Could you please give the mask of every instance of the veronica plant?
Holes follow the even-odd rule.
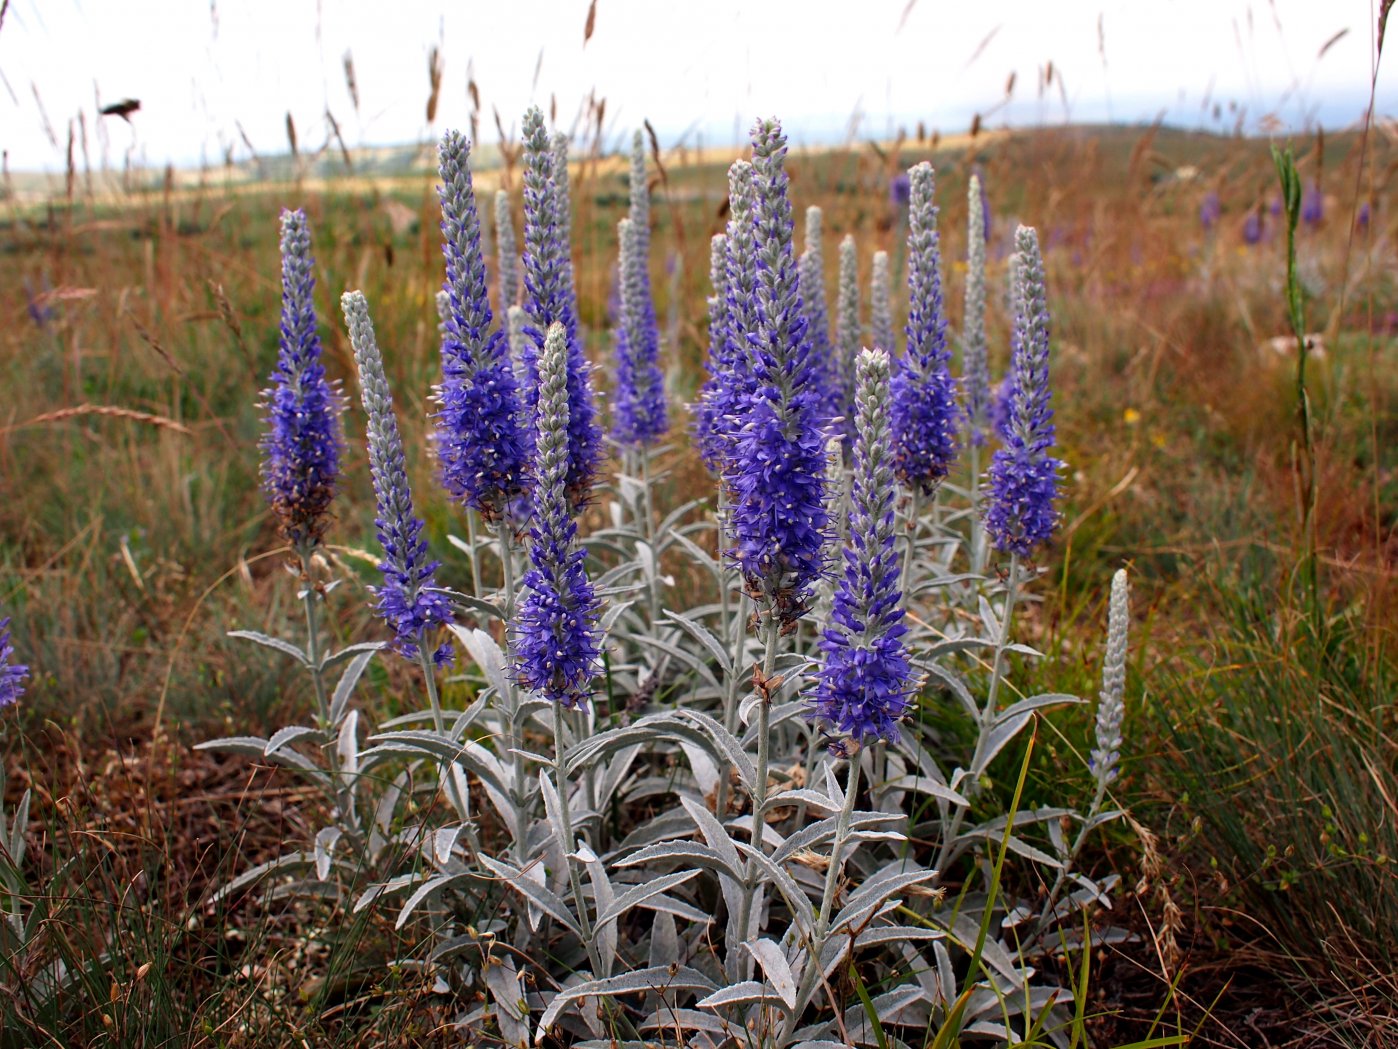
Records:
[[[537,418],[537,361],[548,327],[560,322],[568,336],[569,450],[568,496],[576,507],[588,500],[602,453],[600,427],[597,423],[576,311],[576,296],[569,239],[570,219],[566,184],[558,180],[567,178],[566,139],[561,150],[551,143],[543,126],[542,112],[535,106],[526,111],[524,123],[524,159],[525,246],[523,260],[525,310],[533,324],[525,330],[533,344],[525,346],[525,410],[529,419]]]
[[[882,349],[892,357],[896,355],[897,347],[894,327],[889,254],[884,251],[877,251],[873,257],[870,291],[871,309],[871,341],[874,348]]]
[[[520,288],[520,263],[509,195],[504,189],[498,189],[494,197],[494,223],[499,292],[499,311],[502,316],[508,316],[510,309],[518,304]]]
[[[988,225],[984,191],[978,176],[973,174],[968,185],[967,274],[965,288],[962,339],[963,380],[966,436],[970,460],[970,498],[973,509],[979,504],[980,454],[990,435],[991,417],[991,397],[986,328],[986,232]],[[973,513],[971,552],[973,571],[982,571],[985,564],[985,541],[980,516]]]
[[[846,235],[839,247],[838,287],[837,292],[835,353],[835,378],[839,391],[840,414],[846,419],[844,430],[847,436],[853,437],[852,417],[854,405],[855,363],[863,342],[860,318],[857,248],[852,235]]]
[[[844,410],[838,378],[838,368],[831,337],[826,295],[823,247],[823,213],[819,207],[813,205],[807,208],[805,215],[804,249],[798,261],[799,288],[811,343],[811,382],[820,392],[826,417],[831,418],[842,414]]]

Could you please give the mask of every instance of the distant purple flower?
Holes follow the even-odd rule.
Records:
[[[326,379],[314,305],[314,262],[310,250],[310,234],[303,211],[281,212],[282,300],[278,359],[264,395],[266,431],[261,442],[263,457],[261,469],[263,489],[284,537],[303,557],[322,541],[338,479],[342,444],[339,396]]]
[[[905,172],[899,172],[889,181],[889,200],[895,207],[902,208],[908,206],[911,198],[911,184],[909,174]]]
[[[567,494],[569,414],[567,333],[557,322],[549,329],[540,363],[540,378],[535,506],[529,552],[532,566],[522,579],[526,590],[513,625],[514,649],[518,656],[516,671],[520,682],[552,701],[574,708],[584,705],[600,661],[597,599],[585,571],[585,551],[576,544],[576,528]]]
[[[996,451],[988,476],[989,495],[985,518],[986,531],[996,548],[1003,553],[1029,558],[1037,546],[1048,540],[1059,517],[1054,502],[1058,493],[1058,473],[1063,463],[1049,455],[1055,439],[1049,382],[1049,326],[1043,266],[1035,230],[1021,226],[1016,234],[1021,292],[1012,335],[1012,373],[1014,381],[1006,446]]]
[[[49,293],[52,289],[46,276],[43,281],[43,290],[36,293],[32,282],[26,277],[22,283],[26,298],[27,311],[33,323],[43,331],[55,317],[57,312],[48,304]]]
[[[904,484],[930,494],[945,477],[957,453],[960,412],[956,401],[957,387],[949,369],[951,355],[947,338],[947,321],[943,307],[934,174],[930,163],[922,162],[910,170],[911,198],[908,243],[909,312],[906,327],[906,352],[899,361],[892,379],[894,469]]]
[[[1243,225],[1242,235],[1245,243],[1250,246],[1255,246],[1261,241],[1263,233],[1263,220],[1260,210],[1254,209],[1248,213]]]
[[[992,211],[986,188],[986,182],[983,171],[977,165],[975,176],[978,185],[983,228],[982,232],[985,244],[992,240]]]
[[[1200,205],[1199,212],[1200,223],[1205,231],[1212,230],[1221,217],[1221,202],[1217,192],[1211,191],[1204,198]]]
[[[414,515],[403,446],[381,357],[363,293],[354,290],[341,297],[343,309],[360,378],[362,401],[368,417],[367,434],[372,479],[377,503],[376,530],[385,555],[378,567],[386,579],[383,586],[371,588],[378,600],[376,610],[395,633],[394,648],[408,658],[416,657],[428,631],[453,619],[448,599],[436,586],[435,571],[440,562],[429,561],[427,542],[422,536],[423,522]],[[445,644],[433,658],[440,664],[448,660],[451,648]]]
[[[1309,186],[1304,195],[1301,211],[1301,218],[1309,226],[1317,226],[1322,222],[1324,211],[1324,200],[1321,188],[1318,182]]]
[[[569,451],[567,488],[570,500],[577,507],[588,500],[601,457],[601,431],[597,422],[588,377],[590,367],[584,354],[575,308],[571,252],[566,234],[571,219],[560,205],[566,198],[557,181],[561,172],[566,178],[566,152],[561,165],[543,127],[543,115],[537,107],[530,107],[524,119],[524,183],[525,241],[523,261],[524,281],[524,308],[532,323],[526,330],[531,339],[525,343],[524,367],[526,371],[525,410],[527,420],[537,419],[538,390],[537,385],[538,360],[547,330],[553,323],[562,323],[568,336]]]
[[[1283,202],[1280,196],[1273,196],[1269,199],[1268,209],[1269,213],[1274,217],[1280,216],[1283,210]]]
[[[0,708],[15,703],[25,693],[23,684],[28,675],[28,666],[14,662],[15,653],[11,642],[10,625],[10,617],[0,618]]]
[[[730,322],[734,338],[747,344],[755,392],[736,442],[733,472],[735,556],[752,594],[787,624],[805,612],[811,589],[822,568],[822,552],[828,520],[825,504],[825,449],[819,426],[822,409],[819,393],[811,384],[811,355],[792,245],[793,223],[784,163],[787,143],[777,120],[759,120],[753,128],[753,169],[758,201],[756,229],[757,259],[756,330],[744,329],[736,315]]]
[[[894,509],[896,485],[889,453],[889,356],[883,349],[862,350],[856,362],[856,429],[848,544],[843,548],[844,570],[833,599],[832,620],[821,638],[822,664],[816,673],[817,685],[811,697],[810,716],[864,745],[883,739],[895,744],[901,738],[897,723],[908,710],[913,672],[904,649],[899,566]]]
[[[1369,202],[1365,201],[1360,206],[1356,214],[1355,224],[1357,229],[1361,232],[1367,232],[1370,226],[1371,218],[1371,206]]]
[[[631,206],[628,219],[623,220],[619,238],[620,254],[621,322],[617,330],[617,377],[612,437],[624,446],[649,445],[662,438],[668,427],[663,373],[659,365],[659,333],[649,274],[649,197],[642,132],[636,131],[633,142],[630,185]]]
[[[470,146],[458,132],[448,130],[440,146],[441,203],[446,273],[444,288],[449,297],[441,349],[443,376],[435,437],[444,486],[454,499],[479,512],[487,523],[497,520],[510,504],[526,491],[529,461],[528,432],[521,427],[519,395],[505,335],[494,326],[480,242],[480,223],[474,197],[469,161]]]

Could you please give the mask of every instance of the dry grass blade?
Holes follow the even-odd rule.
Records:
[[[64,421],[72,418],[95,415],[104,417],[125,419],[167,429],[188,436],[192,436],[192,430],[183,424],[167,417],[117,406],[85,403],[44,413],[7,427],[0,431],[7,434],[16,430],[39,425]]]

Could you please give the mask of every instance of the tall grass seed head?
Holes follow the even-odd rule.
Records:
[[[330,507],[338,482],[343,441],[340,420],[342,398],[326,379],[313,299],[315,280],[309,228],[303,211],[282,211],[281,222],[282,298],[278,359],[271,376],[271,385],[264,395],[266,430],[261,442],[263,488],[284,537],[303,557],[320,543],[328,524]]]
[[[370,589],[377,599],[376,612],[395,633],[394,648],[406,657],[415,658],[429,631],[453,620],[448,598],[436,585],[435,572],[440,563],[429,559],[428,545],[422,534],[423,521],[415,516],[402,441],[384,368],[363,292],[351,291],[342,296],[342,305],[359,374],[363,404],[368,417],[367,434],[372,479],[377,508],[376,527],[384,555],[378,567],[383,574],[384,584]],[[450,660],[450,645],[445,643],[433,656],[439,666]]]

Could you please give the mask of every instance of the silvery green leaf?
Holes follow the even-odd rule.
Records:
[[[401,730],[379,733],[370,737],[377,749],[406,754],[417,754],[428,757],[440,764],[460,763],[501,794],[508,796],[497,759],[477,743],[470,741],[458,742],[433,730]]]
[[[359,681],[378,650],[372,649],[354,654],[336,685],[331,698],[330,717],[332,724],[337,724],[343,719],[353,692]]]
[[[720,778],[720,771],[703,747],[691,742],[681,740],[680,746],[688,761],[700,793],[706,797],[713,795],[717,788]]]
[[[395,929],[401,929],[411,917],[414,910],[433,894],[454,883],[478,876],[474,873],[459,873],[438,875],[427,879],[419,885],[404,903],[395,922]]]
[[[616,862],[617,867],[627,867],[643,865],[658,862],[673,861],[694,864],[736,881],[741,880],[743,872],[726,864],[717,851],[702,844],[690,841],[670,841],[650,845]]]
[[[816,1039],[814,1040],[804,1040],[795,1044],[791,1049],[849,1049],[848,1043]]]
[[[681,546],[689,555],[692,560],[707,570],[716,579],[720,578],[722,570],[718,562],[697,544],[687,537],[678,533],[671,533],[667,538],[668,542],[672,542]]]
[[[1085,829],[1090,830],[1107,823],[1122,818],[1124,814],[1123,810],[1115,809],[1108,809],[1093,816],[1085,822]]]
[[[655,896],[662,894],[696,876],[699,872],[695,870],[686,870],[653,878],[645,883],[633,887],[619,894],[611,905],[602,910],[597,919],[598,925],[614,920],[632,908]]]
[[[979,924],[964,914],[953,914],[950,921],[935,911],[926,915],[924,920],[947,931],[950,939],[967,952],[973,951],[979,937]],[[1013,986],[1033,972],[1032,967],[1021,967],[998,941],[988,937],[982,946],[982,958],[992,968],[1010,981]]]
[[[863,947],[922,940],[929,941],[939,941],[945,938],[947,934],[942,930],[915,926],[888,925],[867,927],[856,936],[856,946]]]
[[[771,939],[763,938],[743,944],[761,966],[772,986],[778,993],[789,1010],[794,1009],[796,1002],[796,985],[794,976],[784,951]]]
[[[1026,644],[1018,643],[1013,643],[1005,645],[1005,651],[1025,655],[1034,658],[1043,658],[1043,653]]]
[[[790,836],[781,843],[773,855],[773,861],[780,864],[785,863],[800,851],[813,848],[817,845],[833,837],[837,826],[837,817],[828,817],[808,825]],[[870,830],[880,825],[904,819],[901,814],[878,813],[858,811],[852,814],[850,826],[852,832]]]
[[[737,739],[712,717],[697,711],[681,708],[673,713],[682,721],[693,721],[716,746],[715,757],[720,759],[720,768],[724,758],[732,765],[745,789],[751,792],[756,779],[756,771],[751,760]]]
[[[665,911],[656,912],[652,925],[649,946],[649,961],[651,968],[665,966],[673,962],[683,960],[680,943],[673,916]]]
[[[269,755],[301,739],[308,737],[316,737],[323,738],[323,734],[319,729],[307,726],[287,726],[276,731],[269,739],[264,750],[264,755]]]
[[[998,720],[987,736],[987,741],[978,760],[969,771],[976,778],[982,775],[994,759],[1023,729],[1033,717],[1033,711],[1023,711]]]
[[[25,789],[15,809],[13,819],[9,828],[8,852],[10,860],[16,868],[22,868],[26,850],[26,832],[31,800],[31,790]],[[4,829],[3,798],[0,798],[0,837],[4,837]],[[18,906],[18,899],[14,901]]]
[[[829,812],[838,812],[842,804],[834,801],[827,795],[809,788],[790,788],[776,791],[765,800],[763,806],[764,814],[776,808],[804,804],[811,808]]]
[[[692,499],[677,507],[664,517],[655,533],[656,537],[661,537],[658,545],[662,553],[669,541],[680,535],[679,522],[689,513],[704,506],[705,500],[701,499]]]
[[[505,672],[506,662],[505,657],[499,646],[489,634],[478,628],[468,628],[453,623],[448,625],[448,629],[460,640],[471,656],[473,661],[480,667],[488,683],[497,689],[502,694],[509,690]]]
[[[216,904],[242,889],[274,873],[302,869],[314,864],[313,856],[301,851],[287,853],[253,867],[232,879],[217,890],[209,899],[209,905]]]
[[[666,609],[663,614],[671,621],[677,624],[708,650],[725,675],[731,674],[733,670],[732,659],[725,647],[707,628],[687,614]]]
[[[707,808],[688,796],[682,796],[679,801],[703,836],[708,846],[716,855],[723,866],[740,877],[745,868],[732,839],[714,815]]]
[[[262,646],[276,650],[292,658],[304,667],[310,668],[311,663],[303,650],[282,639],[270,636],[260,632],[244,630],[228,631],[227,636],[251,641]]]
[[[983,577],[975,573],[959,573],[961,574],[944,575],[931,578],[912,588],[912,596],[918,596],[928,592],[963,583],[981,581]]]
[[[689,990],[713,991],[714,983],[702,973],[691,967],[672,965],[637,970],[605,979],[588,981],[571,986],[555,995],[540,1018],[535,1037],[536,1044],[542,1043],[562,1010],[572,1001],[591,996],[614,996],[624,994],[684,989]]]
[[[623,613],[634,605],[635,601],[613,601],[600,618],[599,629],[603,636],[610,634],[616,622]]]
[[[340,827],[328,826],[318,831],[314,843],[314,857],[317,876],[322,882],[328,878],[331,865],[332,853],[336,844],[342,836],[343,832]]]
[[[999,713],[996,718],[996,726],[1025,713],[1053,706],[1066,705],[1081,705],[1086,701],[1076,696],[1060,693],[1044,693],[1022,699],[1012,704]]]
[[[559,842],[566,852],[572,852],[577,844],[565,830],[562,814],[563,801],[559,796],[555,786],[547,772],[541,769],[538,774],[538,778],[546,816],[555,839]]]
[[[623,749],[607,764],[599,785],[601,798],[611,798],[617,795],[635,760],[642,748],[638,743]]]
[[[334,653],[327,655],[322,661],[321,665],[323,670],[328,670],[339,664],[356,656],[367,653],[371,655],[387,647],[387,642],[376,641],[374,642],[363,642],[352,644]]]
[[[690,1031],[702,1031],[709,1034],[725,1036],[731,1032],[732,1025],[725,1019],[692,1009],[663,1007],[637,1026],[640,1031],[657,1030],[673,1033],[676,1029]]]
[[[336,743],[336,747],[340,762],[341,780],[349,787],[353,787],[359,772],[359,753],[357,731],[359,714],[357,710],[351,712],[343,719]]]
[[[707,925],[714,921],[713,915],[690,905],[667,894],[662,893],[639,903],[637,908],[681,918],[698,925]]]
[[[250,737],[228,737],[196,744],[195,749],[225,751],[272,762],[295,770],[307,776],[324,789],[331,789],[331,782],[328,776],[309,759],[295,751],[281,750],[268,754],[266,739]]]
[[[464,608],[503,622],[507,618],[502,607],[495,603],[469,594],[457,594],[454,598],[455,602]]]
[[[963,808],[969,808],[971,802],[960,793],[921,775],[904,775],[890,781],[887,785],[888,789],[923,793]]]
[[[448,827],[438,828],[433,834],[433,853],[437,863],[441,865],[447,864],[450,860],[457,841],[465,825],[458,824]]]
[[[695,654],[659,638],[642,634],[632,635],[631,640],[643,646],[656,649],[668,655],[693,671],[715,688],[721,687],[721,683],[707,663]]]
[[[978,609],[979,615],[986,632],[986,636],[990,638],[999,638],[1001,634],[1001,621],[984,595],[978,595]]]
[[[715,1009],[742,1003],[781,1000],[777,991],[763,983],[752,981],[743,981],[720,989],[695,1003],[698,1007]]]
[[[927,672],[929,676],[947,687],[958,700],[971,718],[979,719],[981,713],[967,685],[960,676],[936,663],[926,662],[917,662],[919,666]]]
[[[943,1003],[948,1005],[957,999],[956,982],[956,977],[949,952],[945,944],[940,941],[933,944],[935,964]]]
[[[903,984],[872,998],[873,1010],[881,1024],[908,1023],[912,1018],[899,1018],[899,1014],[916,1003],[926,1001],[926,993],[918,984]],[[845,1011],[844,1022],[854,1041],[874,1041],[865,1007],[857,1003]],[[859,1032],[870,1031],[866,1038],[855,1034]],[[915,1024],[920,1027],[922,1023]]]
[[[933,879],[937,873],[927,870],[915,870],[910,872],[876,880],[870,879],[849,897],[831,925],[832,934],[847,925],[860,926],[863,919],[871,915],[889,898],[911,887]]]
[[[527,1020],[529,1012],[523,987],[513,959],[507,954],[502,957],[488,959],[482,966],[482,978],[496,1006],[495,1015],[503,1040],[510,1046],[520,1049],[528,1045],[529,1029]]]
[[[735,846],[755,864],[780,891],[787,905],[805,924],[804,928],[813,929],[815,924],[815,915],[810,901],[784,868],[778,866],[759,850],[744,842],[734,842]]]
[[[576,935],[581,936],[581,930],[563,899],[543,885],[535,882],[525,875],[519,868],[482,854],[479,861],[488,869],[502,879],[523,896]]]
[[[578,859],[586,866],[593,889],[594,905],[599,914],[594,927],[594,938],[601,943],[599,953],[603,971],[598,976],[610,976],[612,967],[617,957],[618,932],[616,922],[608,919],[603,913],[613,906],[616,896],[611,882],[606,873],[605,866],[586,845],[580,845]]]

